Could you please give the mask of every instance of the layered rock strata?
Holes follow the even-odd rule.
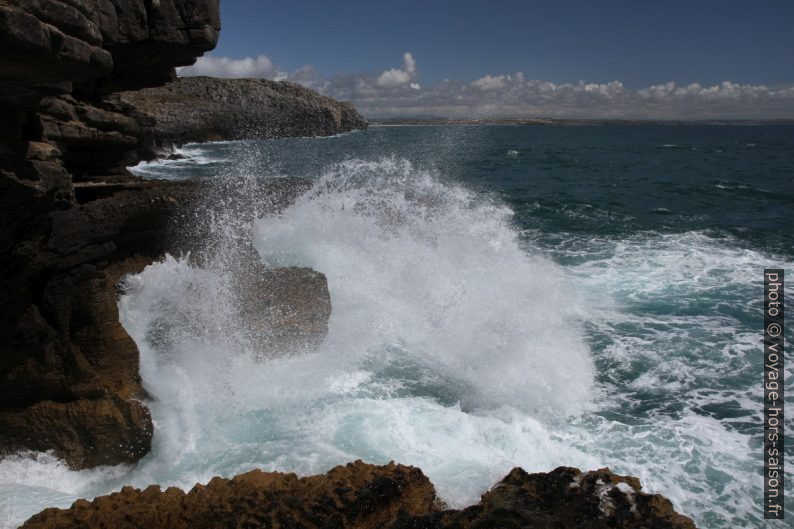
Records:
[[[214,47],[220,27],[218,0],[0,0],[0,287],[5,292],[0,303],[0,455],[20,450],[51,450],[74,468],[136,461],[150,449],[152,426],[139,376],[137,347],[118,322],[116,283],[124,274],[138,271],[168,251],[175,254],[191,251],[200,259],[207,227],[183,216],[197,207],[211,207],[213,201],[191,184],[145,182],[130,175],[126,167],[155,154],[158,143],[182,142],[186,136],[167,120],[162,124],[130,103],[130,91],[153,87],[176,79],[174,67],[193,63],[196,57]],[[266,270],[248,248],[239,250],[247,257],[239,268],[241,316],[250,320],[262,350],[316,345],[324,334],[331,305],[324,276],[308,269]],[[355,110],[299,87],[276,84],[267,111],[280,113],[277,135],[335,133],[361,124]],[[307,182],[286,179],[266,183],[253,191],[262,212],[275,211],[307,189]],[[214,129],[214,120],[194,107],[184,114],[191,127]],[[263,92],[251,91],[252,118],[261,117]],[[274,295],[252,297],[258,291]]]
[[[692,520],[676,512],[669,501],[658,495],[644,494],[637,478],[616,475],[606,469],[585,473],[573,468],[561,467],[549,473],[528,474],[518,467],[483,496],[478,504],[459,510],[446,509],[436,496],[434,487],[419,469],[392,463],[377,467],[357,461],[344,466],[336,467],[324,475],[299,478],[293,474],[271,473],[255,470],[230,479],[214,478],[206,485],[197,485],[187,493],[173,487],[163,491],[156,485],[142,491],[128,486],[119,492],[90,501],[79,500],[68,509],[48,509],[28,520],[21,529],[99,528],[132,529],[182,529],[258,527],[300,529],[340,528],[361,529],[472,529],[476,528],[525,529],[625,529],[642,528],[665,529],[695,529]]]
[[[115,287],[118,277],[140,269],[169,248],[166,233],[178,210],[190,200],[191,191],[177,186],[141,182],[131,177],[124,166],[137,160],[142,128],[152,120],[126,107],[110,93],[159,85],[174,77],[174,67],[188,64],[215,45],[220,27],[218,0],[0,0],[0,288],[4,292],[0,302],[0,454],[23,449],[52,450],[75,468],[135,461],[149,450],[152,427],[138,373],[138,349],[118,322]]]
[[[48,177],[41,183],[52,190],[64,191],[64,168],[75,181],[126,174],[124,167],[134,161],[141,138],[141,129],[153,125],[151,119],[138,114],[110,93],[158,86],[175,77],[174,66],[193,64],[196,57],[213,48],[217,40],[220,28],[218,0],[14,0],[0,0],[0,118],[0,137],[4,146],[0,159],[4,168],[27,180]],[[58,150],[44,152],[34,143],[44,143]]]

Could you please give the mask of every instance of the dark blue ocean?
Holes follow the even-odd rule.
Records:
[[[794,269],[794,126],[649,126],[383,126],[333,137],[188,145],[179,150],[187,159],[140,165],[133,170],[148,178],[202,180],[208,204],[229,204],[190,213],[198,217],[211,214],[220,238],[249,237],[266,264],[308,266],[326,274],[333,307],[327,339],[318,351],[261,359],[246,340],[247,328],[235,317],[234,300],[225,278],[233,264],[220,244],[216,263],[199,268],[184,256],[173,256],[130,279],[120,303],[122,322],[141,348],[141,371],[156,425],[154,449],[137,467],[71,472],[46,454],[0,460],[0,518],[18,520],[46,505],[61,505],[130,483],[140,486],[154,482],[188,487],[218,474],[229,476],[256,467],[312,474],[357,458],[380,464],[393,460],[422,467],[450,506],[468,505],[515,466],[545,472],[561,465],[609,469],[639,477],[646,491],[662,493],[702,528],[787,527],[762,520],[762,304],[764,268]],[[251,221],[246,191],[253,180],[298,176],[315,183],[309,192],[281,214]],[[153,340],[153,330],[167,328],[173,340]],[[794,466],[790,418],[787,457]],[[786,390],[794,396],[789,356]],[[789,497],[794,498],[790,471],[786,474]]]

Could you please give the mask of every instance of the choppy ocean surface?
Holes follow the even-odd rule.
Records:
[[[246,340],[245,323],[236,319],[226,274],[235,264],[219,245],[217,258],[199,269],[176,255],[129,279],[126,294],[119,300],[122,322],[141,349],[141,372],[155,423],[154,450],[137,465],[72,472],[48,454],[21,454],[0,460],[0,522],[10,528],[47,506],[68,506],[74,499],[108,493],[126,484],[191,486],[215,475],[231,476],[255,467],[312,474],[358,458],[374,463],[399,462],[420,466],[452,507],[467,505],[515,466],[542,472],[562,465],[603,468],[640,477],[646,491],[662,493],[702,528],[789,527],[762,519],[762,270],[767,267],[794,269],[794,126],[694,127],[637,126],[579,127],[378,127],[329,138],[217,143],[183,147],[187,159],[140,165],[134,171],[149,178],[203,180],[209,200],[226,201],[225,213],[214,219],[221,239],[245,234],[268,264],[309,266],[326,274],[333,306],[327,339],[316,353],[262,359]],[[314,181],[312,190],[281,214],[245,223],[251,180],[296,175]],[[788,404],[794,404],[791,355],[787,355]],[[787,509],[794,514],[791,470],[786,472]],[[794,465],[791,418],[787,420],[788,463]]]

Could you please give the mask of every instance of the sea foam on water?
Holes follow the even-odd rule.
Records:
[[[250,201],[251,176],[269,171],[251,142],[222,145],[224,157],[235,157],[238,167],[206,182],[223,203],[212,211],[215,237],[234,241],[245,236],[268,266],[308,266],[326,275],[333,308],[327,338],[317,350],[303,354],[257,355],[246,321],[239,320],[228,276],[238,265],[223,241],[213,241],[215,256],[199,265],[185,257],[168,257],[129,279],[119,305],[121,321],[140,348],[142,375],[155,425],[153,449],[137,466],[72,471],[48,454],[20,454],[0,460],[0,518],[10,528],[47,506],[68,506],[74,499],[108,493],[128,483],[141,488],[151,483],[189,488],[216,475],[231,476],[255,467],[312,474],[359,457],[376,464],[393,460],[421,467],[452,507],[469,504],[514,466],[545,472],[561,464],[589,469],[608,465],[615,471],[640,476],[646,491],[663,493],[704,527],[751,527],[755,522],[756,469],[752,412],[759,402],[750,384],[758,335],[749,326],[758,262],[786,268],[792,263],[743,248],[741,242],[696,232],[597,237],[559,233],[560,243],[551,248],[520,234],[510,207],[396,156],[344,160],[315,173],[313,188],[280,214],[249,218],[264,209]],[[202,146],[210,160],[214,145]]]

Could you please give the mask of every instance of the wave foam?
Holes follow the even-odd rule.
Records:
[[[349,161],[334,167],[317,181],[312,191],[278,217],[263,218],[258,224],[254,243],[265,260],[271,264],[308,266],[327,274],[333,307],[328,345],[349,354],[396,353],[435,370],[468,389],[459,396],[468,405],[507,403],[540,413],[579,413],[593,395],[593,369],[576,314],[580,302],[569,287],[563,270],[543,257],[526,255],[511,224],[512,211],[460,187],[441,183],[432,174],[418,170],[405,160],[386,159],[374,162]]]

